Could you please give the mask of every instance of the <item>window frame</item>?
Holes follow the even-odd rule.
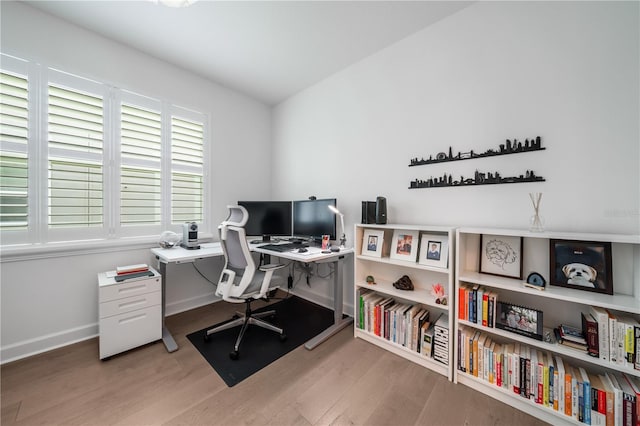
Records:
[[[163,100],[156,99],[111,85],[82,77],[41,64],[0,53],[2,70],[26,77],[28,86],[28,139],[26,151],[28,158],[28,212],[27,229],[18,231],[1,230],[0,248],[3,255],[13,249],[17,252],[31,247],[46,251],[49,246],[58,249],[62,246],[93,246],[103,241],[109,247],[121,240],[126,243],[156,241],[162,231],[169,230],[180,233],[182,224],[171,224],[171,178],[172,174],[171,149],[171,115],[202,124],[203,131],[202,184],[202,220],[199,225],[202,236],[211,236],[209,182],[210,154],[209,115]],[[50,83],[103,98],[103,148],[101,161],[103,170],[103,225],[95,228],[78,228],[50,229],[48,221],[48,165],[50,152],[59,154],[63,152],[49,147],[48,134],[48,88]],[[120,174],[123,163],[120,152],[121,120],[121,106],[123,102],[132,106],[161,112],[161,140],[162,146],[160,170],[162,184],[161,197],[161,221],[159,225],[121,226],[120,221]],[[70,153],[65,150],[64,154],[80,160],[97,159],[96,155],[85,153]],[[125,160],[125,164],[143,165],[144,161]]]

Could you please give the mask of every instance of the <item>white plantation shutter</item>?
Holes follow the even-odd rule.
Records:
[[[103,227],[103,140],[103,101],[102,97],[55,85],[49,83],[48,90],[48,223],[50,228],[71,227]]]
[[[28,81],[26,76],[0,71],[0,230],[26,230],[28,223],[28,137],[29,131],[28,124]]]
[[[174,116],[171,120],[171,157],[172,161],[171,188],[171,202],[172,208],[171,215],[172,223],[181,223],[191,221],[201,222],[203,217],[203,154],[204,124],[180,118]]]
[[[162,136],[161,129],[162,125],[160,112],[122,103],[121,108],[121,155],[120,198],[120,224],[124,226],[131,225],[160,225],[162,220],[161,176]]]
[[[174,105],[165,100],[155,99],[48,67],[42,64],[24,60],[0,53],[0,214],[0,243],[4,246],[69,241],[78,241],[157,236],[164,230],[180,231],[176,225],[189,221],[199,222],[201,232],[210,232],[204,193],[208,186],[204,179],[207,174],[205,124],[207,115]]]

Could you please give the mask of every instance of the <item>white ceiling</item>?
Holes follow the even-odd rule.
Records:
[[[200,75],[269,104],[275,104],[362,59],[469,5],[469,1],[215,1],[201,0],[186,8],[171,8],[148,1],[49,1],[24,1],[46,12]]]

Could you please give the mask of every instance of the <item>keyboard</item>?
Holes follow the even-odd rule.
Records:
[[[308,247],[308,244],[304,243],[286,243],[284,244],[267,244],[259,246],[259,248],[271,251],[280,252],[284,252],[304,247]]]

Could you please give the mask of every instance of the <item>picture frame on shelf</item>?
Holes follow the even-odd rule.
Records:
[[[375,257],[379,258],[382,256],[382,252],[384,240],[384,230],[365,229],[363,232],[363,239],[362,244],[361,255]]]
[[[523,249],[522,236],[508,236],[500,235],[482,234],[480,240],[480,259],[479,272],[484,273],[518,279],[523,279],[523,267],[522,263]]]
[[[613,295],[612,262],[611,242],[602,242],[582,241],[550,239],[550,285]]]
[[[419,246],[419,231],[415,230],[404,230],[396,229],[394,232],[391,247],[390,257],[391,259],[415,262]]]
[[[542,341],[544,336],[543,317],[543,312],[539,310],[521,306],[506,302],[497,301],[496,314],[496,328],[508,331],[538,340]]]
[[[448,238],[446,235],[426,234],[420,234],[420,254],[418,258],[418,263],[427,266],[432,266],[446,269],[448,266]]]

